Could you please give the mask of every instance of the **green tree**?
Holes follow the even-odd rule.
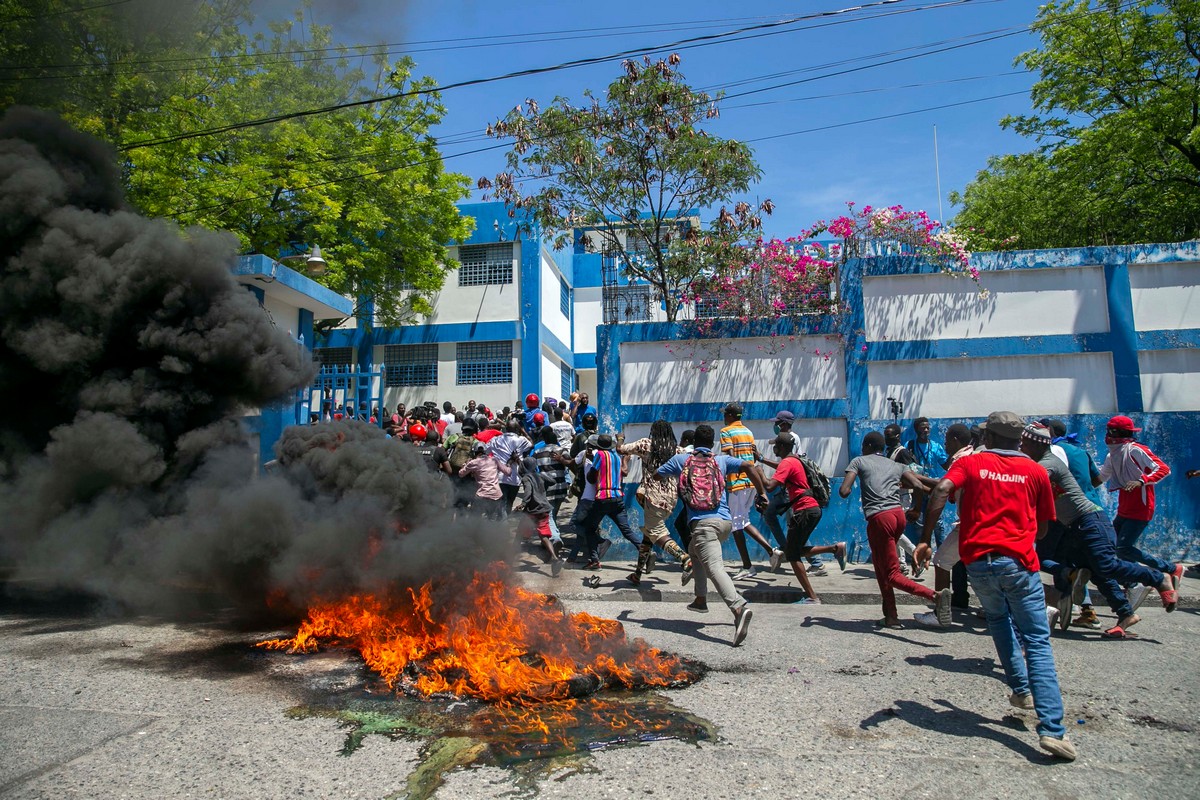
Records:
[[[515,140],[504,172],[477,184],[508,205],[510,214],[534,221],[562,247],[576,228],[588,231],[584,245],[615,256],[625,277],[648,281],[662,300],[669,320],[676,320],[684,293],[691,282],[739,255],[740,246],[759,233],[762,214],[772,212],[770,200],[754,208],[744,201],[720,212],[708,227],[700,227],[698,213],[747,190],[761,175],[750,148],[743,143],[714,136],[700,126],[718,116],[716,99],[690,88],[677,68],[678,55],[661,60],[625,61],[624,74],[608,87],[605,104],[586,91],[587,104],[576,106],[559,96],[544,111],[531,99],[486,129],[494,138]],[[537,188],[527,191],[526,180]]]
[[[1037,114],[1005,118],[1001,124],[1039,142],[1038,151],[993,158],[963,193],[950,196],[963,207],[954,220],[957,228],[969,236],[974,250],[993,245],[998,238],[1015,236],[1017,247],[1040,247],[1183,240],[1200,234],[1200,1],[1190,0],[1119,2],[1107,0],[1098,6],[1082,0],[1044,5],[1034,26],[1043,46],[1018,56],[1017,63],[1041,74],[1031,94]]]
[[[378,50],[337,47],[327,27],[304,25],[299,11],[292,20],[270,24],[268,32],[247,35],[249,0],[199,0],[184,4],[188,15],[159,35],[129,26],[123,5],[85,13],[58,13],[61,0],[18,0],[31,24],[60,28],[67,46],[43,31],[34,37],[35,45],[15,58],[29,84],[66,84],[36,104],[56,110],[78,127],[105,137],[122,151],[129,200],[144,213],[235,233],[244,251],[278,255],[320,243],[330,267],[319,280],[338,292],[372,299],[378,319],[385,325],[403,324],[431,310],[429,296],[440,289],[451,262],[445,245],[470,235],[472,220],[460,216],[455,203],[468,195],[469,178],[446,172],[431,130],[445,114],[431,78],[414,78],[412,60],[390,63]],[[197,138],[177,139],[178,134],[223,127],[254,119],[402,94],[397,98]],[[18,80],[10,101],[28,100],[29,89]]]

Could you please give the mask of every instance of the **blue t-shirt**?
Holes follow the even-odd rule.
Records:
[[[596,408],[590,404],[577,410],[574,419],[576,432],[580,432],[583,430],[582,423],[583,417],[588,414],[596,415],[597,413]]]
[[[1064,438],[1055,440],[1067,455],[1068,459],[1067,467],[1088,500],[1103,508],[1104,504],[1100,497],[1099,488],[1092,483],[1094,477],[1099,477],[1099,472],[1087,451],[1069,439]]]
[[[943,466],[948,457],[943,445],[931,439],[924,444],[915,439],[909,442],[907,449],[921,468],[920,473],[930,477],[941,477],[945,471]]]
[[[715,516],[725,520],[732,520],[727,503],[728,493],[723,491],[720,504],[717,509],[706,511],[695,510],[685,505],[689,522]],[[721,468],[724,476],[728,477],[732,473],[741,473],[753,464],[736,457],[721,455],[717,455],[713,457]],[[682,474],[685,463],[692,454],[685,453],[674,456],[657,470],[657,474],[663,476],[678,476]],[[712,453],[710,448],[695,448],[694,453]]]

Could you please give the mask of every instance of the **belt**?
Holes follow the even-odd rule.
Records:
[[[998,560],[1005,559],[1013,561],[1017,561],[1012,555],[996,552],[987,552],[975,560],[980,561],[984,561],[988,563],[992,563]]]

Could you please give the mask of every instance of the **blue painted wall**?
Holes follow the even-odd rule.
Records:
[[[765,322],[717,327],[712,336],[722,338],[762,337],[772,333],[835,334],[844,342],[846,393],[845,399],[748,402],[747,419],[768,419],[785,406],[802,417],[845,417],[849,433],[851,457],[858,454],[863,435],[891,423],[892,419],[870,419],[867,370],[869,363],[936,358],[978,358],[1033,354],[1112,353],[1118,408],[1145,429],[1140,436],[1174,471],[1157,492],[1158,512],[1142,540],[1145,549],[1167,558],[1200,559],[1200,479],[1186,480],[1185,471],[1200,468],[1200,412],[1143,413],[1138,351],[1200,347],[1200,329],[1139,332],[1135,327],[1127,264],[1200,260],[1200,247],[1189,245],[1148,245],[974,254],[971,263],[985,274],[989,271],[1103,265],[1110,332],[1079,335],[867,342],[864,331],[862,277],[936,272],[936,266],[905,256],[853,259],[843,266],[841,291],[850,311],[839,320],[805,320],[794,325]],[[642,323],[600,327],[597,360],[602,429],[618,431],[627,423],[647,423],[661,417],[677,422],[720,419],[720,404],[670,404],[670,386],[661,387],[664,404],[633,406],[621,403],[619,352],[623,342],[664,341],[695,336],[687,324]],[[845,501],[835,496],[842,477],[831,475],[835,495],[811,541],[819,545],[844,540],[864,558],[868,551],[857,489]],[[1102,437],[1109,414],[1061,415],[1100,464],[1106,452]],[[976,418],[931,418],[937,439],[951,423],[979,423],[993,408],[980,408]],[[622,541],[614,543],[615,553],[632,558],[633,549]],[[901,418],[905,441],[912,437],[911,420]],[[765,554],[751,542],[751,558],[760,562]],[[726,558],[738,558],[731,540],[725,547]],[[640,511],[634,503],[630,512],[640,520]],[[766,534],[756,514],[754,523]]]

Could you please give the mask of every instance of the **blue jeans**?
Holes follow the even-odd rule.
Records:
[[[1064,711],[1050,641],[1050,630],[1046,615],[1044,594],[1039,575],[1026,569],[1010,557],[988,554],[966,566],[969,578],[980,601],[1010,689],[1015,694],[1032,694],[1038,721],[1037,734],[1062,739],[1066,734],[1063,719]],[[1024,655],[1017,640],[1018,633],[1023,641]]]
[[[1163,581],[1163,573],[1138,563],[1118,558],[1115,544],[1117,535],[1104,512],[1096,511],[1082,516],[1071,525],[1073,538],[1071,549],[1082,551],[1071,555],[1072,559],[1091,570],[1093,583],[1100,588],[1108,601],[1110,607],[1121,619],[1134,612],[1121,585],[1138,583],[1157,588]]]
[[[1116,533],[1117,555],[1124,560],[1144,564],[1160,572],[1173,573],[1175,565],[1157,557],[1143,552],[1136,545],[1139,538],[1149,524],[1149,521],[1129,519],[1117,515],[1113,521],[1113,527]]]
[[[781,526],[779,518],[787,510],[782,507],[787,501],[787,491],[782,487],[778,487],[775,491],[770,492],[768,496],[768,506],[761,516],[766,527],[781,548],[786,548],[786,536]]]
[[[640,547],[643,541],[642,533],[633,529],[628,520],[623,498],[611,498],[603,500],[596,500],[592,505],[590,512],[584,522],[587,538],[588,553],[594,558],[602,538],[600,527],[605,518],[611,519],[622,535],[636,547]]]

